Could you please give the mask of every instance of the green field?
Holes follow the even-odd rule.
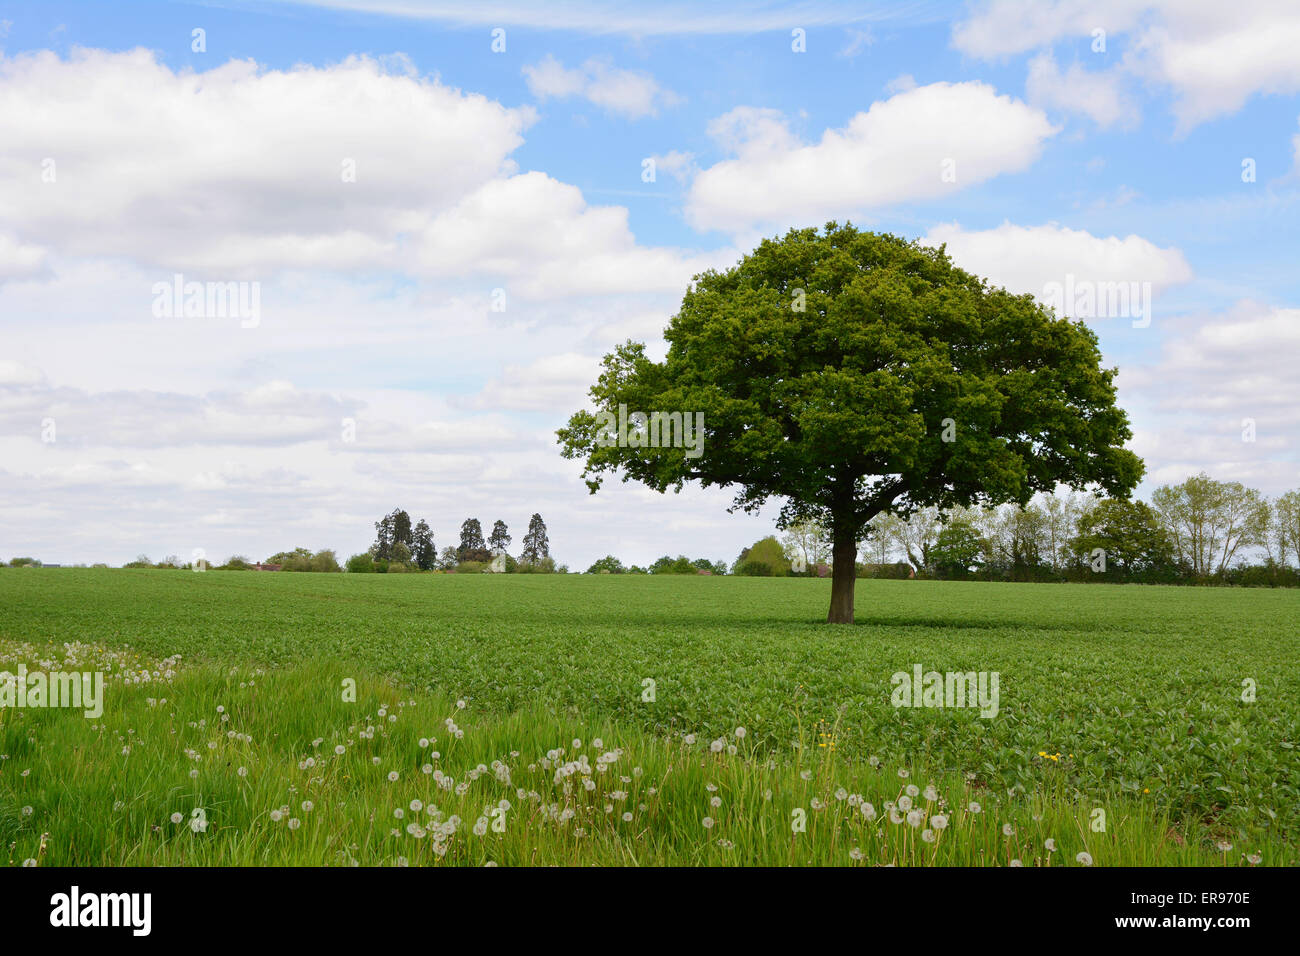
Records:
[[[0,831],[14,863],[514,862],[1008,863],[1072,863],[1084,849],[1099,863],[1241,863],[1294,864],[1300,856],[1300,694],[1300,594],[1288,591],[864,580],[858,583],[856,626],[826,626],[829,582],[812,579],[532,575],[355,575],[8,569],[0,572],[0,669],[64,658],[115,672],[100,721],[56,710],[0,710]],[[1000,713],[984,720],[972,709],[900,709],[890,706],[891,674],[923,670],[998,672]],[[923,830],[888,822],[884,803],[934,782],[949,827]],[[590,790],[554,781],[554,767],[591,750],[594,737],[626,751]],[[431,805],[439,792],[465,823],[442,845],[409,833],[409,800]],[[468,832],[501,798],[511,802],[505,832]],[[297,806],[311,790],[313,809],[292,832],[268,813]],[[211,824],[202,834],[168,820],[200,806]],[[134,678],[177,654],[172,683]],[[432,752],[458,788],[441,792],[427,772]],[[361,684],[356,704],[340,699],[345,676]],[[853,809],[868,798],[879,811],[873,822]],[[807,810],[807,831],[791,830],[791,813]],[[712,755],[707,745],[720,737],[738,749]],[[1097,808],[1106,810],[1106,831],[1088,828]],[[465,733],[456,741],[442,723],[450,715]],[[493,759],[510,766],[511,782],[499,780]],[[1243,681],[1254,682],[1255,702],[1243,701]]]

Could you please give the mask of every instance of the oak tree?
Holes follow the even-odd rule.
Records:
[[[1103,368],[1096,335],[1084,323],[1059,317],[1029,295],[1014,295],[954,266],[944,249],[831,222],[822,229],[800,229],[763,242],[732,269],[698,274],[665,332],[668,348],[664,361],[653,361],[643,344],[628,341],[603,358],[603,372],[589,391],[596,410],[578,411],[558,433],[564,457],[585,460],[584,478],[593,494],[609,472],[665,492],[690,482],[736,489],[732,507],[754,512],[772,497],[783,501],[777,526],[817,520],[831,531],[833,570],[829,622],[853,622],[856,546],[868,521],[884,511],[906,517],[917,508],[1024,503],[1059,484],[1126,496],[1143,474],[1141,459],[1122,446],[1131,436],[1126,413],[1116,405],[1115,370]],[[703,413],[704,431],[701,453],[665,442],[612,441],[608,421],[622,411]]]

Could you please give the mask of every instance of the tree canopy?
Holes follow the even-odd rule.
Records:
[[[549,558],[549,540],[547,530],[544,521],[539,513],[534,513],[530,519],[529,526],[522,543],[523,548],[520,560],[527,564],[538,564]]]
[[[511,542],[512,538],[504,521],[499,519],[495,521],[491,534],[487,540],[488,549],[495,555],[505,554]]]
[[[1014,295],[954,266],[944,249],[831,222],[822,229],[801,229],[763,242],[732,269],[697,275],[664,334],[669,346],[663,362],[651,360],[643,343],[626,342],[604,358],[601,375],[589,391],[596,409],[577,411],[557,434],[565,457],[585,460],[584,478],[593,494],[608,473],[663,491],[691,481],[735,489],[734,507],[754,512],[774,497],[783,501],[778,526],[815,519],[832,532],[834,572],[829,622],[852,622],[856,545],[867,522],[882,511],[906,515],[918,507],[1023,502],[1060,484],[1097,487],[1124,498],[1143,475],[1142,462],[1122,445],[1131,437],[1127,416],[1115,403],[1114,369],[1103,369],[1096,335],[1082,322],[1059,318],[1029,295]],[[642,447],[611,441],[606,422],[620,407],[641,412],[704,413],[703,454],[677,447]]]

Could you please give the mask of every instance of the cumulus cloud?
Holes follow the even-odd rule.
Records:
[[[1194,409],[1200,411],[1238,410],[1286,416],[1300,404],[1300,379],[1294,373],[1294,357],[1300,353],[1300,309],[1279,307],[1246,299],[1227,312],[1185,318],[1168,335],[1157,361],[1131,374],[1132,382],[1162,389],[1160,406],[1168,410]]]
[[[0,436],[41,436],[44,420],[54,420],[54,444],[61,446],[145,449],[200,445],[287,446],[306,441],[329,439],[338,435],[342,418],[357,414],[359,403],[297,389],[288,382],[273,382],[242,391],[222,391],[200,396],[143,389],[116,389],[97,393],[74,387],[49,385],[40,371],[10,362],[0,363]]]
[[[45,385],[46,376],[40,369],[12,359],[0,359],[0,388],[19,388]]]
[[[570,69],[549,54],[541,62],[522,68],[530,92],[539,100],[579,97],[609,112],[632,119],[656,115],[661,107],[671,106],[681,101],[677,95],[665,89],[647,72],[614,68],[607,59],[591,58],[578,67]]]
[[[490,182],[435,219],[423,233],[419,267],[431,275],[453,276],[471,274],[510,278],[507,294],[513,289],[533,298],[553,298],[608,293],[632,293],[650,290],[681,292],[694,274],[719,262],[720,253],[701,255],[673,249],[638,245],[629,227],[626,207],[589,207],[580,190],[536,171]]]
[[[656,177],[659,172],[665,173],[680,182],[687,182],[698,174],[699,168],[693,153],[673,150],[663,154],[657,154],[651,157],[655,163]]]
[[[170,268],[205,271],[211,279],[259,273],[278,268],[375,268],[390,262],[402,233],[423,224],[467,193],[515,167],[508,157],[533,117],[529,109],[516,109],[415,76],[406,62],[353,57],[333,66],[266,70],[249,61],[232,61],[205,72],[173,71],[148,50],[121,52],[77,49],[65,60],[49,50],[0,60],[0,230],[22,227],[25,240],[83,256],[124,256]]]
[[[67,258],[122,257],[159,270],[160,281],[178,270],[189,281],[265,280],[284,270],[330,270],[353,275],[395,272],[461,283],[473,277],[490,277],[512,295],[543,298],[659,290],[679,293],[696,271],[716,264],[716,257],[637,244],[623,206],[589,206],[578,189],[538,172],[518,173],[510,155],[533,114],[420,78],[405,58],[350,58],[337,66],[271,71],[237,60],[203,73],[174,72],[146,50],[117,53],[79,49],[67,60],[47,52],[0,61],[0,213],[0,280],[36,275],[47,268],[47,246]],[[602,92],[631,110],[630,86],[597,64]],[[686,176],[690,154],[671,153],[663,157],[668,174]],[[21,225],[22,241],[10,236]]]
[[[508,365],[500,377],[491,381],[470,403],[476,407],[525,411],[573,411],[586,404],[588,390],[598,377],[600,370],[600,361],[598,357],[569,352],[542,357],[526,365]]]
[[[1124,70],[1157,87],[1171,89],[1175,95],[1174,110],[1182,133],[1207,120],[1237,111],[1253,94],[1292,94],[1300,90],[1300,59],[1294,53],[1300,45],[1300,7],[1291,0],[1261,0],[1247,4],[1226,4],[1216,0],[987,0],[953,28],[953,45],[964,54],[992,59],[1045,47],[1065,38],[1091,37],[1095,29],[1105,30],[1108,43],[1126,34],[1130,42],[1121,62]]]
[[[905,73],[897,76],[888,82],[885,88],[887,93],[894,94],[911,90],[917,87],[917,83],[913,75],[909,73]]]
[[[31,278],[46,272],[46,250],[38,246],[21,242],[13,236],[0,232],[0,283],[7,280]]]
[[[1084,114],[1100,127],[1105,128],[1118,124],[1125,126],[1135,125],[1138,119],[1137,110],[1122,91],[1118,74],[1112,71],[1089,71],[1076,61],[1063,73],[1050,52],[1043,52],[1030,62],[1026,90],[1027,99],[1035,105]]]
[[[979,82],[951,83],[941,82],[900,92],[851,118],[845,128],[825,130],[818,142],[805,145],[790,128],[787,118],[776,110],[741,107],[713,121],[708,132],[733,156],[702,171],[694,180],[687,200],[686,217],[696,228],[738,231],[759,224],[815,224],[843,213],[939,197],[1003,174],[1025,169],[1035,161],[1045,140],[1057,132],[1041,111]]]
[[[1111,34],[1133,29],[1144,10],[1160,4],[1141,0],[985,0],[972,6],[970,16],[954,25],[952,32],[952,43],[961,53],[986,58],[997,58],[1048,45],[1063,37],[1091,35],[1093,29],[1102,29]]]
[[[1029,227],[1005,223],[993,229],[970,231],[955,223],[940,224],[930,229],[922,241],[933,246],[944,244],[955,264],[1015,293],[1028,293],[1041,296],[1047,283],[1063,283],[1068,275],[1094,282],[1150,282],[1155,293],[1192,278],[1192,271],[1181,251],[1172,247],[1163,248],[1138,235],[1119,236],[1095,236],[1086,231],[1072,229],[1053,223]]]
[[[1220,478],[1249,482],[1272,494],[1300,486],[1300,426],[1293,413],[1300,401],[1300,381],[1294,373],[1295,356],[1300,353],[1300,309],[1245,299],[1226,311],[1182,316],[1167,321],[1161,348],[1153,360],[1125,365],[1117,380],[1122,404],[1140,409],[1145,427],[1135,433],[1134,448],[1148,460],[1150,483],[1178,481],[1203,469]]]

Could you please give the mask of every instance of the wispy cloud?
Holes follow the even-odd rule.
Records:
[[[278,0],[280,2],[435,21],[464,26],[521,27],[592,34],[669,35],[694,34],[745,34],[775,30],[883,22],[930,22],[943,16],[942,8],[929,0],[898,0],[869,4],[828,0],[806,0],[792,5],[772,2],[704,4],[679,0],[652,4],[631,0],[555,0],[541,5],[526,0],[473,3],[413,0]]]

